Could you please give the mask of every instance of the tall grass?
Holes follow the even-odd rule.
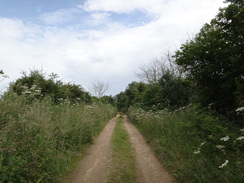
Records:
[[[55,105],[48,99],[41,101],[34,101],[30,103],[25,97],[16,96],[15,93],[4,97],[0,101],[0,182],[57,182],[61,174],[68,170],[74,159],[78,156],[84,145],[92,142],[92,138],[98,134],[103,128],[108,120],[116,114],[115,109],[109,105],[96,105],[72,104]]]
[[[156,154],[163,164],[179,182],[186,183],[200,182],[209,183],[233,183],[231,182],[240,183],[244,181],[244,156],[243,152],[244,138],[244,129],[231,128],[223,125],[219,119],[208,114],[193,107],[187,107],[169,114],[167,110],[156,113],[143,111],[142,109],[131,107],[129,111],[129,115],[132,120],[137,126],[141,132],[151,145],[156,153]]]

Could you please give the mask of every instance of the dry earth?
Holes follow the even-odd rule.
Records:
[[[118,116],[114,117],[116,118],[111,119],[94,143],[88,151],[87,155],[83,158],[79,164],[77,169],[74,173],[71,178],[70,183],[105,183],[107,179],[107,172],[109,164],[109,162],[111,154],[111,148],[110,141]]]
[[[73,173],[70,179],[69,183],[104,183],[107,181],[107,177],[110,164],[111,151],[111,147],[110,142],[115,125],[118,117],[118,114],[115,118],[111,119],[99,136],[95,141],[88,151],[86,156],[82,159],[78,166],[77,170]],[[137,182],[140,183],[173,183],[173,180],[170,176],[164,169],[156,158],[154,154],[149,147],[142,136],[134,126],[129,120],[126,115],[124,118],[124,123],[130,137],[131,142],[133,147],[135,151],[137,162],[138,172],[137,170],[138,175]]]

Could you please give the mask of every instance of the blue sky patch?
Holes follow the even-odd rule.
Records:
[[[39,15],[43,13],[56,11],[60,9],[67,9],[75,7],[80,4],[84,3],[84,0],[0,0],[0,16],[2,16],[8,18],[16,18],[16,17],[24,19],[34,17]]]

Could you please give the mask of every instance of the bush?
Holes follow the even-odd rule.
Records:
[[[44,71],[34,70],[30,70],[30,73],[28,74],[24,72],[22,73],[22,77],[18,79],[10,85],[10,89],[9,92],[14,92],[18,94],[19,95],[24,95],[29,98],[29,102],[31,102],[35,99],[42,99],[46,97],[50,97],[55,103],[61,103],[63,99],[64,100],[68,100],[73,103],[76,102],[91,103],[91,97],[89,93],[85,92],[83,88],[79,85],[68,83],[64,83],[60,80],[58,80],[58,76],[55,74],[51,74],[50,76],[46,77],[46,75],[42,72]]]
[[[244,10],[244,1],[236,0],[227,0],[228,6],[221,9],[217,15],[209,24],[205,24],[197,35],[193,39],[188,41],[180,47],[180,48],[175,54],[176,63],[180,66],[187,76],[196,82],[198,96],[202,106],[207,107],[210,103],[213,109],[220,114],[224,115],[237,124],[243,125],[243,118],[237,115],[235,111],[238,107],[243,107],[244,80],[243,75],[244,66],[243,61],[243,44],[244,26],[243,22]]]

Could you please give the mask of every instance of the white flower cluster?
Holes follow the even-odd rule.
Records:
[[[223,145],[216,145],[216,149],[217,148],[223,152],[225,151],[225,146]]]
[[[244,136],[241,136],[239,137],[235,140],[240,140],[238,141],[244,140]]]
[[[201,152],[199,147],[198,149],[192,152],[195,154],[199,154]]]
[[[22,87],[24,91],[21,93],[24,95],[28,95],[32,94],[32,95],[37,96],[40,95],[38,96],[42,96],[41,91],[42,93],[41,88],[38,88],[37,85],[32,85],[30,88],[26,85],[22,86]]]
[[[206,142],[202,142],[204,143],[201,143],[197,149],[198,150],[193,151],[194,154],[198,154],[202,152],[201,151],[202,146],[206,144]],[[224,146],[226,145],[216,145],[216,148],[222,151],[223,152],[224,152],[226,147]],[[229,162],[229,160],[225,160],[226,161],[217,168],[223,169],[222,168],[226,166],[227,166],[227,165]],[[220,139],[220,140],[225,142],[230,140],[230,137],[229,136],[225,136],[221,138]],[[244,136],[239,136],[241,137],[236,138],[236,141],[240,141],[244,140]],[[244,131],[244,129],[239,130],[242,132]]]
[[[201,147],[206,144],[206,142],[202,142],[199,146],[197,150],[193,151],[194,154],[199,154],[201,151]]]
[[[223,141],[227,141],[231,138],[228,136],[224,136],[226,137],[223,137],[219,140]]]
[[[240,112],[244,112],[244,107],[240,107],[236,109],[237,114],[242,113]]]
[[[226,161],[221,165],[220,164],[219,168],[222,168],[226,166],[229,162],[228,160],[224,160]]]
[[[70,102],[68,99],[59,98],[58,101],[59,101],[61,105],[66,104],[68,104],[69,106]]]
[[[223,145],[216,145],[217,148],[222,150],[223,149],[226,147]]]

